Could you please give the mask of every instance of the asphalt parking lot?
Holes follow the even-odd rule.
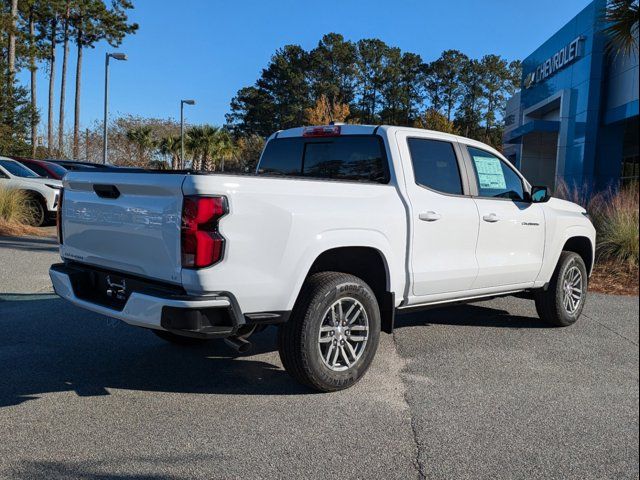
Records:
[[[365,379],[352,389],[332,394],[314,394],[297,385],[282,369],[276,350],[274,328],[255,336],[254,351],[248,356],[238,356],[219,341],[197,349],[170,346],[150,333],[67,305],[50,293],[46,270],[57,258],[56,242],[45,238],[30,240],[0,239],[0,478],[142,479],[237,478],[594,478],[638,478],[638,298],[591,295],[580,323],[565,329],[550,329],[539,322],[530,301],[508,298],[400,316],[394,336],[383,334],[376,359]]]

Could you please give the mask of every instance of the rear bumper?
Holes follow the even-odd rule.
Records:
[[[191,296],[175,292],[175,288],[165,292],[156,284],[149,284],[147,289],[143,281],[130,277],[124,277],[128,284],[133,284],[134,288],[119,305],[108,305],[96,290],[103,290],[95,277],[101,271],[85,266],[60,263],[52,265],[49,272],[55,292],[61,297],[78,306],[94,312],[121,320],[131,325],[147,328],[171,331],[181,335],[204,338],[222,338],[235,335],[246,322],[233,295],[223,292],[206,296]]]

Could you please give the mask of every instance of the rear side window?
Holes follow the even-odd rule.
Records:
[[[297,138],[282,138],[269,141],[262,156],[259,168],[259,173],[275,175],[292,176],[301,175],[302,169],[302,157],[304,144]]]
[[[480,197],[484,197],[505,198],[515,200],[524,200],[524,187],[521,179],[514,170],[498,157],[488,152],[471,147],[467,148],[472,159],[478,185],[478,193]]]
[[[415,138],[408,138],[408,146],[410,151],[414,173],[416,183],[437,191],[449,194],[456,194],[461,195],[463,192],[459,167],[453,145],[449,142],[436,140]]]
[[[270,141],[265,148],[258,170],[258,174],[306,177],[310,178],[388,183],[389,179],[388,166],[382,142],[380,137],[371,135],[345,135],[347,136],[312,138],[299,137],[291,138],[277,138]]]

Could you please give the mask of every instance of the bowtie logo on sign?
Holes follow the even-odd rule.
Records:
[[[524,87],[528,89],[564,68],[580,57],[582,53],[581,45],[585,37],[579,36],[560,50],[543,62],[539,64],[535,70],[529,73],[524,77],[523,82]]]

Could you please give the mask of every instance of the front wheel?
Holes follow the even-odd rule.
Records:
[[[30,195],[26,200],[25,207],[28,213],[28,224],[32,226],[39,227],[43,226],[47,219],[47,212],[43,201],[34,195]]]
[[[377,349],[381,324],[379,308],[376,298],[370,287],[361,279],[352,275],[335,272],[322,272],[311,276],[305,283],[288,322],[279,328],[279,354],[285,369],[298,381],[316,390],[325,392],[340,390],[350,387],[363,377],[370,365]]]
[[[588,283],[588,274],[583,260],[577,253],[563,250],[547,290],[541,290],[535,293],[535,303],[538,314],[541,319],[552,325],[562,327],[571,325],[577,321],[583,309],[586,298]]]

